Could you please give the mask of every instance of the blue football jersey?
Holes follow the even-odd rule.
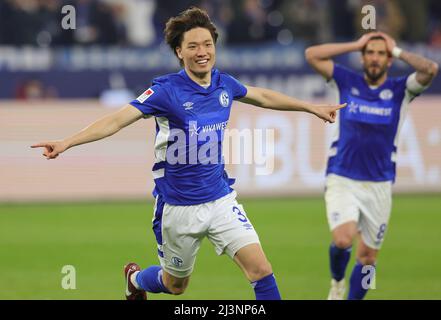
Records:
[[[396,167],[395,161],[397,149],[398,135],[407,111],[407,105],[416,95],[406,89],[407,76],[395,78],[389,78],[380,86],[376,88],[370,88],[362,75],[335,63],[333,74],[333,83],[338,91],[340,103],[347,103],[346,107],[338,111],[335,130],[329,154],[327,166],[327,174],[332,173],[357,180],[370,181],[395,181]]]
[[[173,205],[190,205],[199,204],[215,200],[228,194],[233,190],[230,186],[235,182],[229,178],[225,170],[222,155],[222,138],[230,116],[231,107],[233,100],[243,98],[247,93],[246,87],[229,75],[213,68],[210,87],[205,88],[190,79],[185,70],[157,78],[153,80],[152,86],[130,104],[141,111],[146,117],[153,116],[156,122],[155,155],[155,163],[153,167],[153,174],[155,185],[153,196],[161,195],[166,203]]]

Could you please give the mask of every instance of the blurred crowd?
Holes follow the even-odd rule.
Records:
[[[162,32],[167,19],[192,5],[198,6],[206,9],[216,24],[221,34],[221,41],[230,44],[245,44],[277,41],[282,44],[289,44],[296,40],[311,43],[352,40],[364,32],[361,28],[361,8],[367,4],[375,6],[377,28],[390,34],[398,40],[409,42],[423,42],[433,46],[441,46],[441,1],[436,0],[269,0],[96,0],[0,0],[0,45],[32,45],[40,47],[74,45],[117,45],[146,46],[158,44],[162,39]],[[74,30],[62,30],[61,21],[65,15],[61,13],[61,8],[66,5],[72,5],[76,12],[76,25]]]

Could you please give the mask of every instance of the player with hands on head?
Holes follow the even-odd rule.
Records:
[[[392,199],[392,185],[395,180],[397,145],[398,137],[410,102],[428,88],[433,78],[437,75],[439,67],[434,61],[399,48],[393,38],[383,32],[372,32],[364,35],[354,42],[322,44],[306,48],[305,56],[310,65],[329,82],[338,94],[339,103],[346,102],[348,107],[338,111],[332,142],[329,150],[326,177],[325,199],[328,223],[332,234],[332,241],[329,252],[332,279],[328,300],[343,300],[345,293],[345,272],[349,261],[354,239],[359,238],[356,254],[356,264],[352,270],[348,299],[363,299],[369,288],[369,281],[362,281],[365,276],[371,277],[376,268],[377,256],[383,242],[391,213]],[[332,61],[335,56],[357,51],[361,52],[360,62],[363,69],[363,75]],[[411,74],[396,78],[387,76],[394,59],[400,59],[416,70]]]

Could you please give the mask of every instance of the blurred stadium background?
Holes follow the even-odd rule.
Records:
[[[28,149],[33,142],[64,138],[133,99],[148,87],[153,77],[178,70],[178,62],[163,42],[162,31],[166,20],[191,5],[206,8],[218,27],[221,35],[217,48],[217,67],[232,74],[246,84],[272,88],[298,98],[317,101],[335,101],[322,79],[305,62],[303,52],[308,45],[332,41],[352,41],[361,35],[361,6],[368,4],[374,5],[377,13],[377,28],[394,36],[400,46],[441,63],[441,2],[434,0],[417,1],[405,0],[234,0],[177,1],[165,0],[2,0],[0,7],[0,299],[122,299],[124,287],[122,265],[134,259],[144,267],[157,262],[155,241],[151,229],[152,200],[153,121],[140,121],[107,139],[72,149],[54,161],[46,161],[39,151]],[[327,248],[330,240],[322,198],[326,150],[330,136],[329,127],[307,115],[264,111],[237,103],[232,113],[229,129],[275,129],[274,170],[271,175],[258,175],[263,164],[258,162],[227,165],[230,176],[235,177],[240,200],[253,221],[279,280],[283,297],[287,299],[322,299],[326,297],[329,283]],[[438,75],[428,91],[414,101],[401,135],[392,219],[378,265],[377,288],[368,294],[369,299],[441,299],[441,293],[441,142],[441,79]],[[253,299],[252,290],[236,266],[225,257],[218,258],[207,241],[202,247],[188,292],[177,299]],[[77,290],[64,290],[61,286],[63,265],[74,265],[77,271]],[[63,30],[61,7],[72,4],[76,9],[76,30]],[[360,70],[358,52],[337,58],[339,62]],[[402,75],[412,71],[403,63],[395,62],[390,74]],[[255,149],[233,144],[231,154],[252,154]],[[169,296],[152,296],[152,299],[176,299]]]

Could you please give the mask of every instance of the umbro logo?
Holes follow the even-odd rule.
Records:
[[[351,90],[351,94],[355,96],[359,96],[360,94],[359,90],[355,87],[352,87]]]
[[[195,103],[192,102],[186,102],[182,105],[185,107],[185,110],[189,110],[193,108],[193,104]]]

